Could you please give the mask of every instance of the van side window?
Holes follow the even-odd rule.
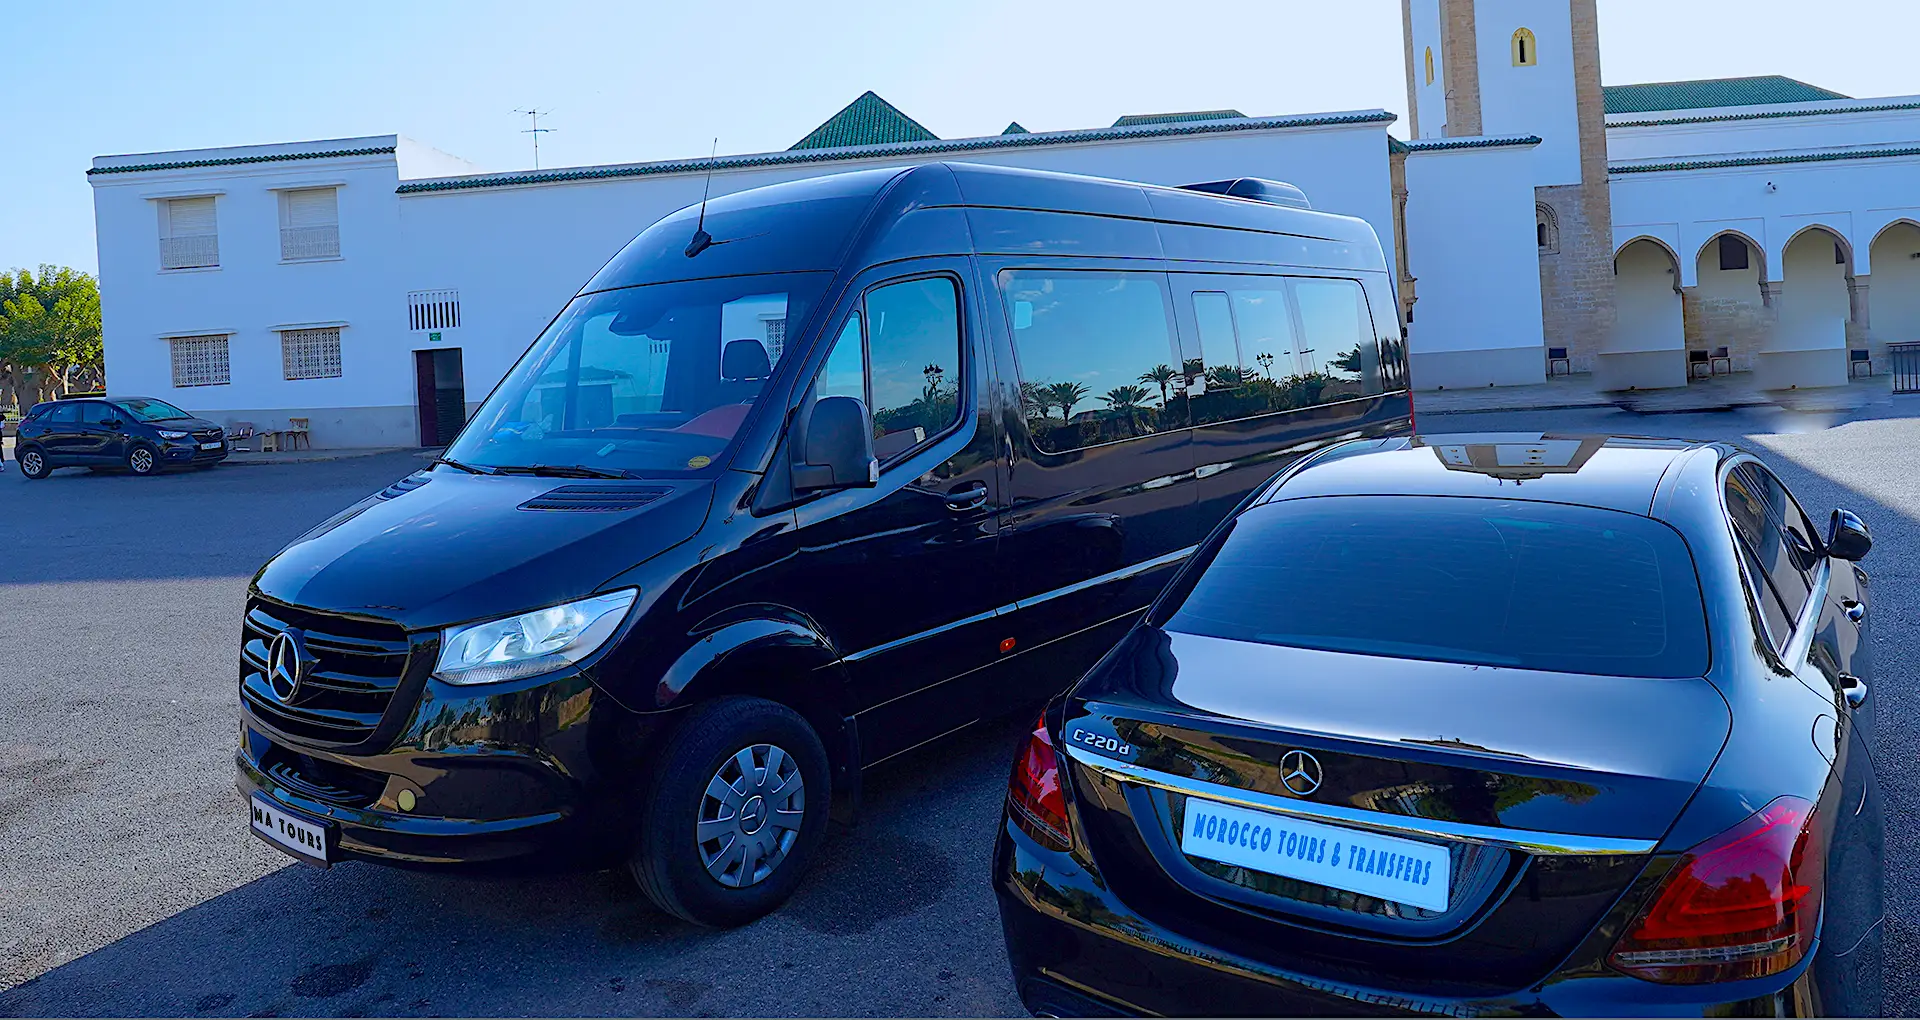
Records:
[[[1362,288],[1352,280],[1246,276],[1232,279],[1223,290],[1197,290],[1192,293],[1194,320],[1204,364],[1198,369],[1205,382],[1188,389],[1193,424],[1210,424],[1300,408],[1384,391],[1379,354]]]
[[[885,464],[946,430],[959,420],[959,397],[963,365],[957,295],[951,279],[936,277],[879,286],[866,294],[863,311],[856,310],[845,323],[815,385],[816,396],[856,396],[867,405],[873,420],[876,456]],[[863,336],[863,323],[871,323],[870,336]]]
[[[1164,280],[1158,273],[1005,271],[1001,277],[1018,363],[1023,411],[1036,446],[1045,453],[1058,453],[1186,427],[1187,419],[1177,394],[1181,381]]]

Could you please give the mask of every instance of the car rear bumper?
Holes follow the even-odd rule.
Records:
[[[1073,855],[1050,850],[1003,822],[994,861],[994,882],[1013,976],[1024,1005],[1037,1015],[1344,1015],[1363,1014],[1633,1016],[1818,1015],[1820,1001],[1811,976],[1815,952],[1792,971],[1771,978],[1717,986],[1679,987],[1657,985],[1593,968],[1568,968],[1536,987],[1492,997],[1463,998],[1371,985],[1281,968],[1204,944],[1149,920],[1119,901],[1101,878]]]

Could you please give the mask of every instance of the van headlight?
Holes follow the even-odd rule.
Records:
[[[449,628],[444,631],[434,677],[451,684],[468,685],[509,681],[548,672],[579,662],[600,648],[616,630],[639,594],[634,588],[516,615],[510,618]]]

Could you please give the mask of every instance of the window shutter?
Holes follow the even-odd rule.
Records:
[[[191,198],[173,199],[168,201],[169,237],[203,236],[216,234],[215,200],[212,196]]]
[[[337,190],[332,188],[289,191],[285,193],[286,226],[293,228],[337,225]]]

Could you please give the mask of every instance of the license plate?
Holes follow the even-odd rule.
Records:
[[[1447,910],[1450,881],[1450,854],[1443,846],[1315,822],[1188,797],[1181,846],[1188,855],[1439,912]]]
[[[198,445],[201,450],[219,450],[224,445],[222,441],[209,441],[207,442],[202,442]]]
[[[329,860],[328,827],[288,813],[270,801],[256,794],[250,798],[250,812],[252,829],[294,856],[313,863],[326,864]]]

